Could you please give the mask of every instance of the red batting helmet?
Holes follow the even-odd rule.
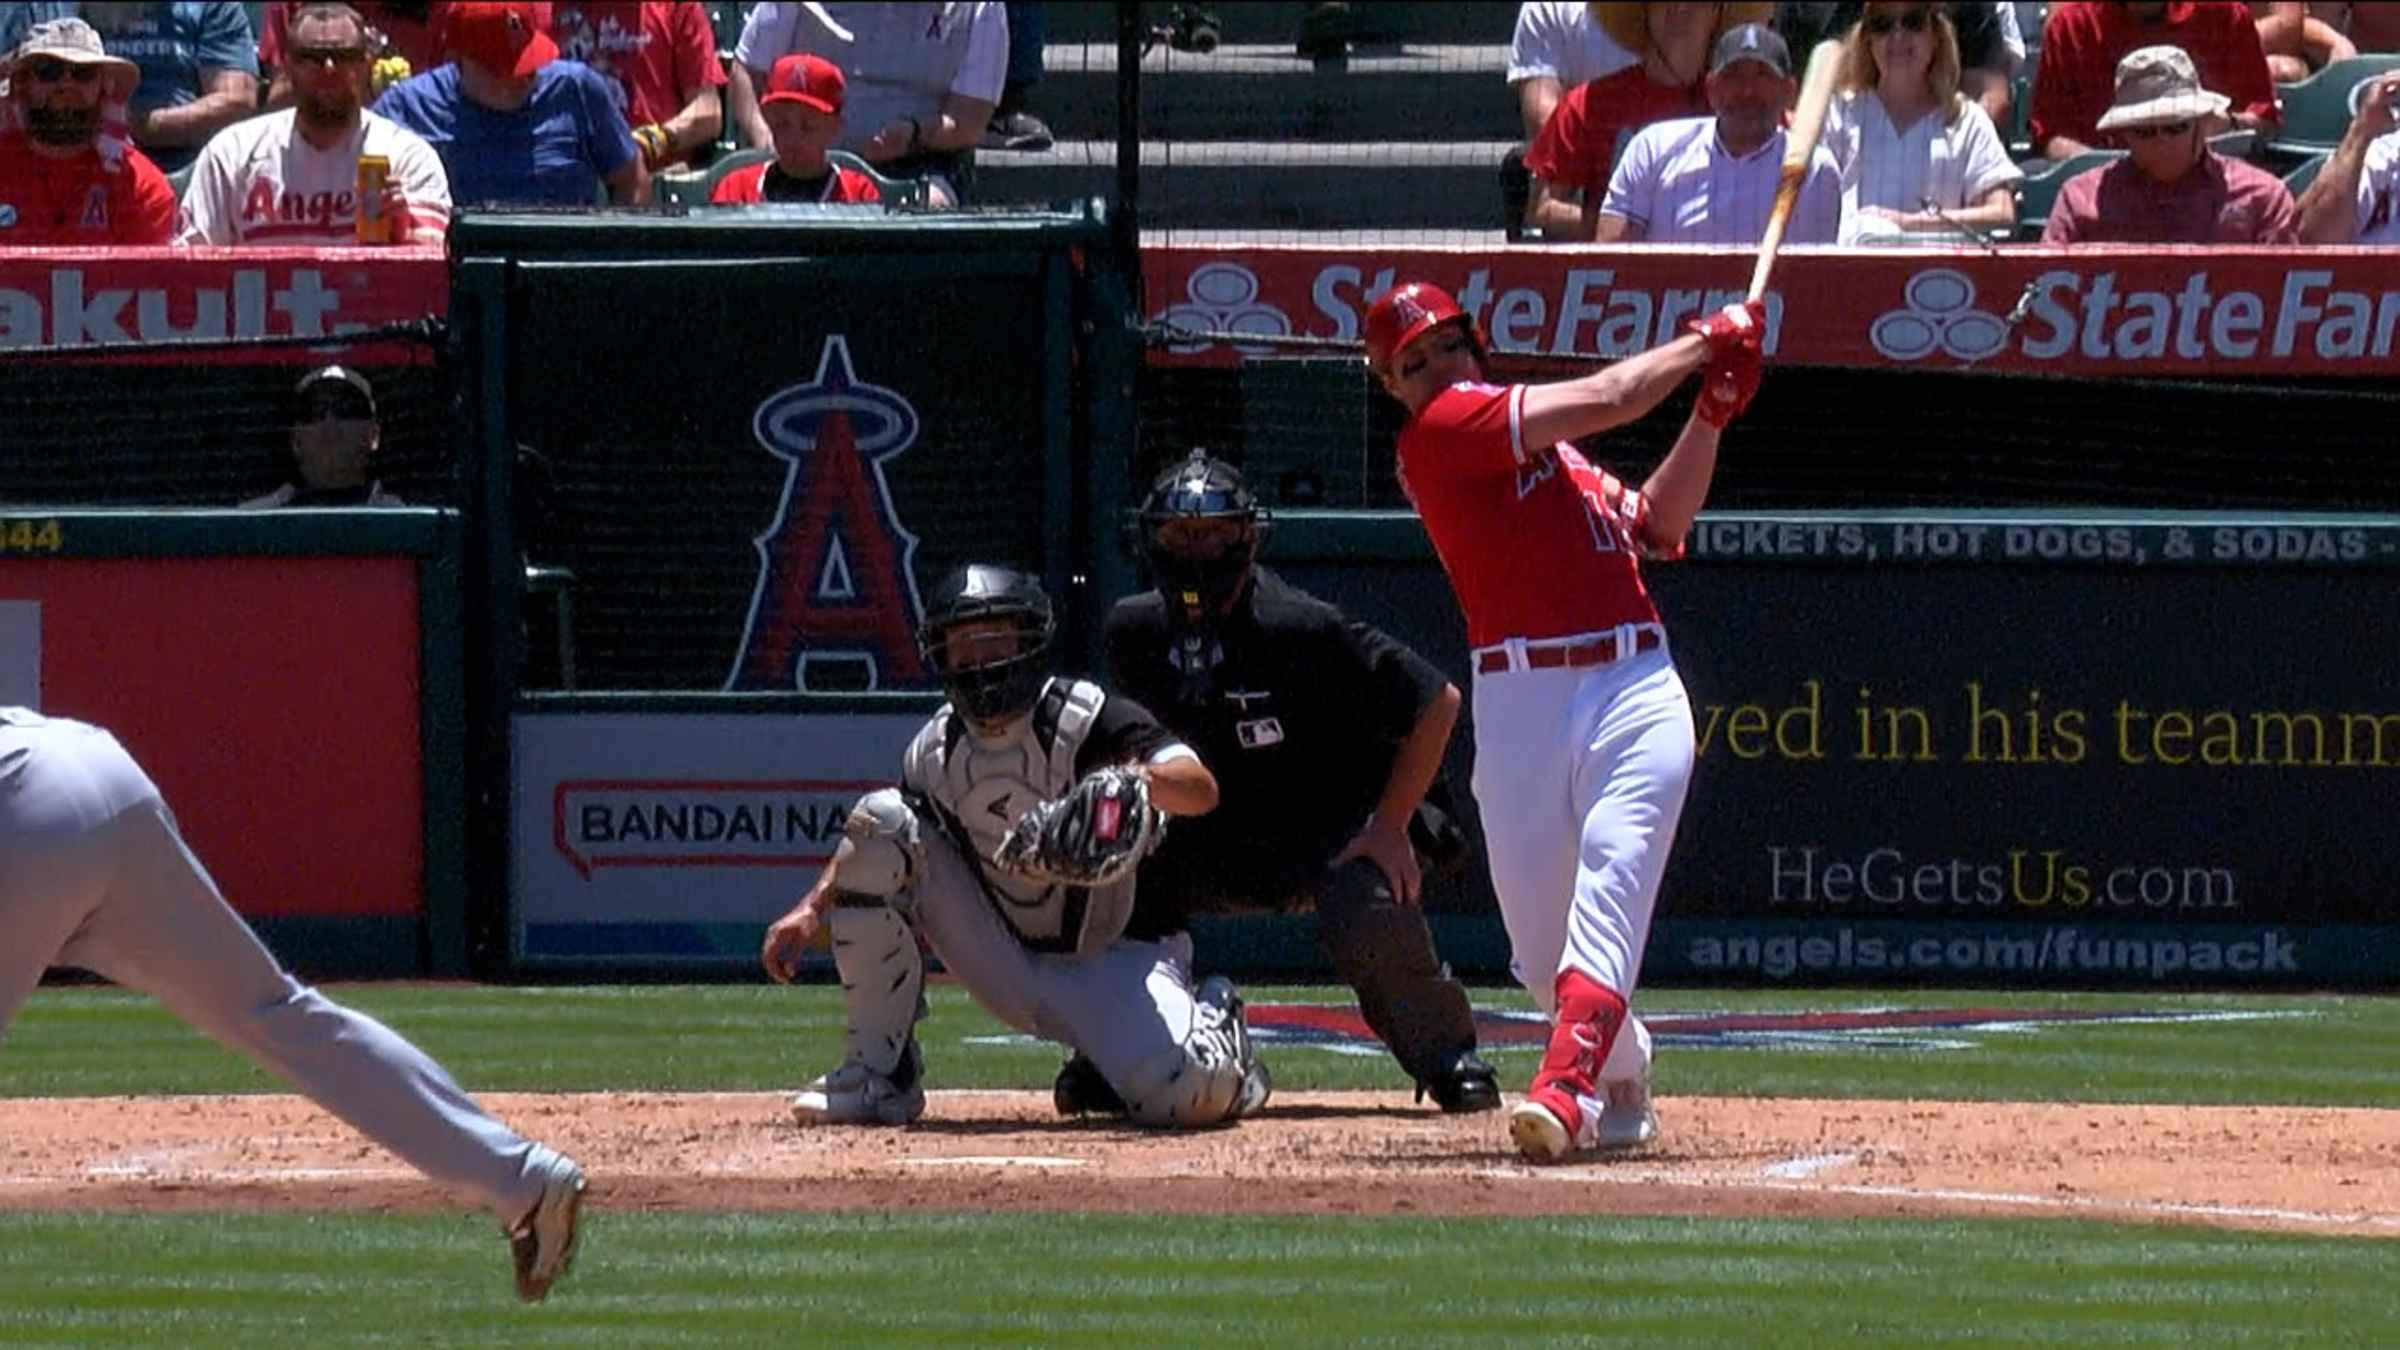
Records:
[[[1407,282],[1388,290],[1369,307],[1362,328],[1369,368],[1381,371],[1396,353],[1436,326],[1456,321],[1474,344],[1479,361],[1485,352],[1481,336],[1473,320],[1446,291],[1428,282]]]

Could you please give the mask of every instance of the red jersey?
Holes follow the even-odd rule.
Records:
[[[2270,127],[2280,120],[2277,95],[2248,6],[2235,0],[2187,0],[2168,4],[2158,22],[2146,22],[2122,4],[2069,0],[2052,5],[2046,22],[2029,119],[2029,135],[2037,151],[2053,136],[2063,135],[2088,145],[2105,146],[2109,134],[2097,130],[2097,121],[2114,103],[2116,65],[2129,52],[2152,45],[2177,45],[2191,57],[2205,89],[2228,96],[2233,113],[2261,117]]]
[[[0,247],[50,247],[167,244],[172,238],[178,211],[176,195],[160,169],[137,149],[126,147],[120,171],[107,172],[96,150],[88,149],[67,158],[38,155],[21,130],[0,136]]]
[[[1640,64],[1575,87],[1561,99],[1523,157],[1529,173],[1561,189],[1581,189],[1585,202],[1596,205],[1604,195],[1614,165],[1626,142],[1643,127],[1661,120],[1711,115],[1702,82],[1680,87],[1655,83]]]
[[[837,167],[825,178],[821,191],[805,195],[782,190],[769,194],[766,189],[766,175],[775,165],[770,162],[735,170],[729,174],[711,191],[711,205],[758,204],[768,202],[874,203],[881,201],[879,190],[871,179],[852,170]],[[778,184],[788,186],[797,181],[778,175]]]
[[[672,120],[699,92],[726,84],[727,77],[718,59],[714,31],[705,7],[696,3],[663,3],[658,0],[590,0],[572,4],[564,1],[553,6],[550,31],[564,57],[584,63],[608,78],[621,92],[619,107],[632,127]]]
[[[1398,439],[1398,466],[1402,486],[1419,513],[1466,617],[1470,646],[1481,647],[1512,638],[1539,640],[1602,631],[1624,623],[1656,623],[1657,613],[1640,575],[1637,557],[1680,557],[1681,541],[1662,544],[1650,538],[1647,500],[1563,442],[1547,448],[1522,444],[1523,387],[1461,382],[1435,396],[1410,420]]]

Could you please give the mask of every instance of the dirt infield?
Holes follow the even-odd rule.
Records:
[[[598,1206],[645,1209],[972,1209],[1444,1215],[1576,1214],[2084,1217],[2400,1238],[2400,1112],[2347,1109],[2149,1107],[1697,1098],[1662,1099],[1665,1134],[1651,1149],[1607,1160],[1536,1169],[1509,1151],[1500,1116],[1444,1117],[1395,1093],[1280,1093],[1263,1116],[1233,1129],[1170,1136],[1054,1117],[1043,1093],[936,1092],[926,1119],[909,1129],[794,1128],[777,1094],[490,1095],[488,1104],[528,1133],[561,1145],[586,1163]],[[262,1209],[446,1208],[456,1201],[306,1101],[284,1095],[0,1101],[0,1208]]]

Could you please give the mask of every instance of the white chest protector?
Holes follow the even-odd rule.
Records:
[[[1069,886],[1030,881],[995,869],[990,860],[1011,824],[1032,806],[1063,795],[1077,779],[1075,763],[1107,695],[1090,682],[1051,679],[1031,712],[997,740],[979,738],[946,704],[918,734],[903,757],[903,784],[932,803],[947,836],[971,858],[988,896],[1017,936],[1032,951],[1083,956],[1103,950],[1123,932],[1132,909],[1136,877],[1130,875],[1106,887]]]

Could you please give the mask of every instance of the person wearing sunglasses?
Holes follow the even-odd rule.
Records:
[[[1979,104],[1996,127],[2009,125],[2011,104],[2010,80],[2026,56],[2013,5],[1985,0],[1940,0],[1930,6],[1948,16],[1956,37],[1960,60],[1958,87],[1964,99]],[[1843,0],[1833,4],[1786,0],[1778,5],[1774,24],[1796,54],[1810,53],[1824,40],[1843,40],[1871,7],[1862,0]]]
[[[234,125],[217,135],[204,150],[185,192],[177,241],[184,244],[349,247],[359,244],[357,166],[362,154],[388,159],[389,177],[373,207],[389,224],[390,243],[439,244],[451,215],[448,177],[438,154],[421,136],[363,108],[369,53],[367,26],[357,9],[343,3],[305,5],[291,18],[283,53],[293,106]]]
[[[2241,0],[2182,0],[2178,3],[2095,3],[2069,0],[2051,5],[2044,27],[2028,122],[2030,138],[2038,155],[2057,162],[2105,145],[2098,119],[2111,109],[2117,64],[2135,50],[2169,45],[2183,50],[2207,87],[2225,94],[2227,107],[2205,131],[2254,128],[2265,138],[2280,123],[2279,103],[2255,23]]]
[[[1890,0],[1871,4],[1845,38],[1836,99],[1829,110],[1823,141],[1841,169],[1843,204],[1841,243],[1888,241],[1913,233],[2003,229],[2014,223],[2013,184],[2023,178],[1984,109],[1961,94],[1959,39],[1946,7],[1919,0]]]
[[[166,173],[176,173],[191,164],[206,141],[219,130],[255,113],[258,99],[257,46],[247,7],[235,0],[34,0],[0,6],[0,43],[15,42],[29,25],[72,16],[93,25],[108,53],[129,59],[139,74],[127,101],[131,139]]]
[[[79,18],[60,18],[33,26],[0,68],[8,86],[13,125],[0,133],[0,247],[100,246],[126,244],[165,244],[172,235],[177,208],[174,191],[152,159],[126,142],[126,103],[139,77],[134,63],[106,53],[96,30]]]
[[[380,445],[381,426],[371,382],[355,369],[336,364],[311,371],[296,384],[294,421],[290,433],[290,477],[273,491],[240,503],[244,509],[270,509],[286,507],[393,507],[407,504],[372,477],[373,458]]]
[[[2042,236],[2045,244],[2105,243],[2290,244],[2298,242],[2296,205],[2283,182],[2260,168],[2219,153],[2206,143],[2207,126],[2226,112],[2229,98],[2204,88],[2191,57],[2177,47],[2159,45],[2130,52],[2118,66],[2115,103],[2097,121],[2098,131],[2121,138],[2127,157],[2068,179],[2061,189]]]

